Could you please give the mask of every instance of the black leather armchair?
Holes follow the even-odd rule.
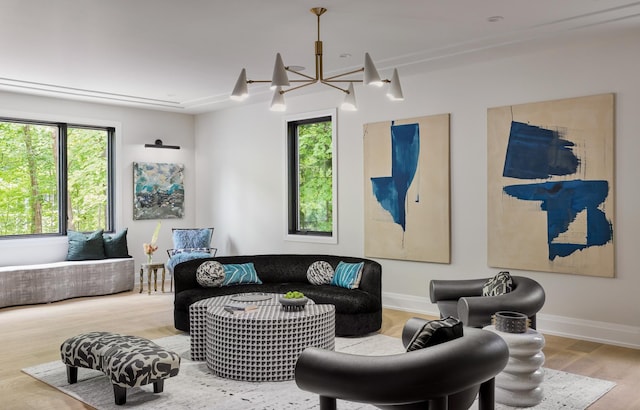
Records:
[[[380,409],[427,410],[455,410],[468,409],[479,391],[479,410],[494,409],[495,376],[506,366],[508,359],[508,348],[504,340],[494,333],[474,328],[464,328],[464,336],[445,343],[419,350],[388,356],[360,356],[313,348],[306,348],[297,361],[294,380],[300,389],[320,394],[320,410],[337,410],[336,399],[372,404]],[[403,342],[406,346],[415,332],[424,324],[425,320],[414,318],[408,321],[403,330]]]
[[[441,317],[452,316],[459,319],[465,326],[476,327],[483,327],[491,324],[491,318],[497,311],[515,311],[526,315],[530,318],[532,328],[536,329],[536,314],[543,307],[545,300],[545,291],[539,283],[527,277],[512,276],[513,288],[511,292],[497,296],[482,296],[482,290],[483,286],[489,278],[466,280],[431,280],[430,285],[430,298],[432,303],[437,303]]]

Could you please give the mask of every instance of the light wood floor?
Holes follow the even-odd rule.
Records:
[[[63,340],[78,333],[95,330],[116,332],[135,335],[152,339],[180,333],[173,326],[173,294],[128,292],[109,296],[77,299],[49,304],[0,309],[0,408],[13,410],[32,409],[86,409],[91,408],[21,372],[23,368],[50,361],[59,360],[59,346]],[[640,350],[629,349],[551,336],[546,336],[546,367],[613,381],[618,385],[589,408],[593,410],[605,410],[640,409]],[[381,333],[400,338],[403,323],[411,316],[426,316],[385,309]]]

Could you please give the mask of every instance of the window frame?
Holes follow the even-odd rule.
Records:
[[[338,206],[337,129],[337,112],[335,108],[291,115],[285,117],[283,122],[285,155],[284,168],[286,193],[285,208],[285,240],[291,241],[336,244],[338,240]],[[324,118],[330,118],[332,134],[331,144],[332,156],[332,229],[330,233],[309,231],[298,231],[297,226],[298,203],[299,197],[297,191],[297,142],[295,137],[292,133],[292,126],[312,123]]]
[[[20,240],[53,237],[65,237],[68,232],[68,183],[68,168],[67,137],[69,128],[107,131],[107,209],[106,213],[107,223],[103,232],[114,233],[116,225],[116,212],[115,208],[116,198],[116,178],[115,139],[116,127],[72,122],[64,122],[52,120],[38,120],[12,117],[8,116],[0,116],[0,122],[10,122],[18,124],[28,124],[54,127],[58,128],[58,144],[57,149],[59,158],[57,166],[59,192],[57,200],[58,210],[58,232],[52,233],[0,235],[0,240]]]

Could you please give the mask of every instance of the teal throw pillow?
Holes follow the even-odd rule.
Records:
[[[182,229],[174,228],[172,231],[174,249],[201,248],[209,248],[213,232],[213,228],[193,229]]]
[[[253,263],[247,263],[243,264],[224,264],[224,280],[221,285],[222,286],[242,284],[262,284],[262,282],[258,276]]]
[[[331,285],[350,289],[354,289],[358,288],[360,283],[364,262],[356,263],[347,263],[340,261],[336,267],[335,272],[331,281]]]
[[[85,233],[73,231],[68,231],[67,235],[68,239],[68,251],[67,260],[72,261],[105,259],[105,255],[103,241],[103,230],[99,230],[91,233]]]
[[[131,257],[128,252],[127,237],[127,227],[121,231],[113,234],[109,234],[103,233],[103,239],[105,258],[129,258]]]

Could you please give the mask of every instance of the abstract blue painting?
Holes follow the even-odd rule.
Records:
[[[540,201],[540,209],[547,213],[547,243],[549,247],[549,260],[553,260],[557,257],[566,257],[574,252],[593,246],[603,246],[612,240],[612,226],[606,215],[599,207],[607,198],[609,191],[609,185],[607,181],[593,181],[571,180],[532,184],[514,185],[504,186],[504,192],[513,197],[526,201]],[[568,231],[571,223],[575,221],[578,214],[586,211],[586,226],[585,241],[580,243],[558,243],[554,242],[560,235]]]
[[[563,176],[576,174],[581,161],[573,151],[574,143],[562,137],[559,131],[522,123],[512,120],[504,167],[503,176],[521,179],[547,179],[553,176]]]
[[[420,150],[420,131],[418,123],[396,125],[392,122],[390,129],[392,159],[390,176],[376,177],[371,178],[373,192],[379,204],[390,213],[395,223],[401,226],[402,230],[406,231],[406,203],[408,190],[416,174]],[[419,195],[415,201],[419,201]]]
[[[613,226],[613,93],[579,98],[488,109],[488,133],[490,158],[489,173],[489,259],[491,266],[614,277]]]
[[[416,118],[364,124],[365,192],[365,252],[367,256],[393,259],[450,263],[449,182],[449,114],[443,114]]]

